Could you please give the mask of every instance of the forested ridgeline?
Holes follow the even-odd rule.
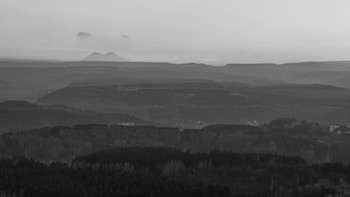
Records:
[[[131,148],[115,148],[98,152],[90,155],[78,157],[70,164],[55,162],[48,165],[25,159],[0,159],[0,196],[81,196],[130,196],[161,197],[165,196],[194,197],[233,196],[237,197],[290,196],[321,197],[330,196],[346,196],[350,191],[350,166],[338,163],[332,163],[312,165],[307,165],[302,158],[268,154],[246,153],[235,153],[223,151],[213,151],[205,153],[193,153],[172,148],[150,147],[135,147]]]
[[[129,163],[138,166],[143,166],[148,168],[152,168],[159,164],[165,164],[171,161],[180,161],[185,166],[195,168],[199,166],[205,166],[210,167],[239,165],[248,166],[256,168],[260,166],[266,166],[271,164],[286,165],[305,165],[306,163],[304,159],[299,157],[269,154],[247,153],[236,153],[225,151],[219,151],[215,150],[203,153],[194,153],[189,150],[184,151],[179,149],[160,147],[119,147],[100,151],[86,156],[79,156],[72,161],[72,166],[79,166],[79,164],[102,164]]]
[[[69,126],[90,122],[102,124],[122,124],[145,125],[154,125],[155,123],[138,118],[130,115],[117,113],[100,113],[92,111],[66,107],[62,105],[40,105],[31,103],[24,101],[6,100],[8,101],[0,102],[0,134],[8,132],[18,132],[48,126],[64,125]]]
[[[303,157],[308,163],[331,162],[335,162],[350,163],[350,134],[337,135],[329,132],[329,128],[315,123],[301,122],[291,118],[275,120],[268,124],[259,126],[241,125],[213,125],[205,127],[201,129],[187,129],[182,131],[176,128],[148,126],[126,126],[116,125],[94,124],[70,126],[57,126],[40,128],[18,133],[8,133],[0,136],[0,157],[15,157],[24,156],[29,159],[45,161],[46,162],[56,161],[69,162],[79,155],[86,155],[101,150],[113,147],[157,146],[178,148],[183,149],[190,149],[194,152],[206,152],[212,150],[217,150],[239,152],[246,152],[269,153]]]

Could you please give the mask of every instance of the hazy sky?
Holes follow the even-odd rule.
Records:
[[[113,51],[132,61],[202,62],[216,64],[221,64],[229,62],[290,62],[314,60],[350,60],[350,0],[345,0],[0,0],[0,57],[15,57],[78,60],[94,51],[104,52]]]

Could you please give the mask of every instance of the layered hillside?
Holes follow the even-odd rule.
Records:
[[[86,123],[86,122],[98,124],[118,124],[141,125],[153,125],[154,123],[145,121],[129,115],[114,113],[106,114],[108,113],[99,113],[86,110],[78,110],[80,109],[66,107],[62,105],[48,106],[43,106],[23,101],[5,101],[0,103],[0,133],[11,132],[20,132],[35,128],[60,125],[69,126]]]
[[[139,146],[174,147],[185,150],[190,150],[194,152],[204,152],[212,150],[221,150],[237,152],[247,152],[270,153],[304,157],[309,163],[330,161],[350,163],[349,157],[344,156],[350,154],[350,134],[334,135],[329,132],[329,128],[315,123],[298,122],[293,119],[282,119],[264,126],[232,125],[223,125],[209,126],[202,129],[185,130],[183,131],[173,128],[140,126],[140,127],[96,125],[79,125],[72,127],[62,127],[62,126],[42,128],[16,134],[5,134],[0,137],[0,145],[1,155],[6,157],[23,156],[36,160],[49,161],[70,161],[77,156],[95,152],[101,150],[112,147],[132,147]]]
[[[346,124],[350,126],[350,120],[346,117],[350,117],[350,90],[344,88],[322,85],[299,85],[291,84],[258,86],[219,82],[203,81],[183,82],[177,81],[165,83],[144,83],[113,85],[75,84],[46,95],[39,100],[40,103],[54,105],[59,104],[91,110],[100,111],[118,112],[132,115],[155,122],[175,127],[191,128],[202,127],[209,124],[244,124],[248,122],[255,121],[261,124],[282,117],[290,117],[332,125]]]
[[[224,66],[213,66],[193,63],[185,64],[158,63],[150,62],[106,62],[102,61],[60,62],[29,61],[25,62],[7,61],[0,61],[0,98],[9,100],[9,99],[34,101],[50,92],[63,88],[73,83],[87,82],[95,84],[101,82],[117,85],[122,84],[153,82],[162,82],[192,80],[196,80],[222,82],[233,82],[254,85],[272,85],[289,83],[306,84],[317,84],[330,85],[349,88],[350,68],[349,62],[310,62],[278,65],[274,64],[232,64]]]

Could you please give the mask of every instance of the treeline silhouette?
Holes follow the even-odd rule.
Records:
[[[56,162],[47,164],[22,158],[0,159],[0,196],[4,197],[79,196],[159,197],[167,196],[180,197],[212,197],[216,196],[221,197],[232,196],[236,197],[293,196],[303,196],[307,197],[344,195],[350,192],[349,180],[350,174],[350,166],[338,163],[330,163],[314,165],[307,165],[302,158],[268,154],[246,153],[238,153],[215,151],[204,153],[192,153],[188,150],[184,151],[172,148],[150,147],[135,147],[131,148],[115,148],[98,152],[90,155],[77,157],[71,164]]]
[[[215,150],[204,153],[192,153],[188,150],[183,151],[178,149],[163,147],[120,147],[116,148],[104,150],[85,156],[79,156],[73,161],[73,165],[76,163],[80,163],[84,162],[90,164],[129,163],[136,165],[144,166],[148,168],[153,167],[158,164],[164,164],[170,161],[181,161],[186,167],[196,167],[202,161],[210,162],[211,167],[239,165],[249,165],[255,168],[274,163],[284,165],[282,164],[292,165],[305,164],[305,159],[298,157],[270,154],[248,153],[235,153],[227,151],[219,151]]]

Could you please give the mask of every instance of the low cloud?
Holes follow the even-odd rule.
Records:
[[[124,39],[129,39],[129,36],[125,34],[123,34],[120,36]]]
[[[77,37],[92,37],[92,34],[88,32],[85,32],[81,31],[77,33]]]

